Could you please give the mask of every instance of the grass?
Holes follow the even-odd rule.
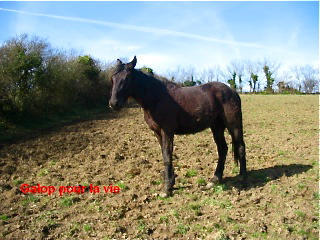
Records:
[[[189,225],[179,224],[176,228],[175,233],[179,234],[184,235],[190,230],[190,226]]]
[[[217,200],[211,197],[204,199],[202,203],[202,204],[210,206],[216,206],[222,209],[229,209],[233,208],[233,206],[230,200]]]
[[[49,173],[48,169],[44,168],[45,169],[41,169],[37,174],[37,176],[40,176],[38,177],[43,176],[44,176],[48,174]]]
[[[59,206],[64,207],[69,207],[73,205],[74,201],[74,197],[64,197],[66,198],[61,198],[59,202]]]
[[[193,210],[196,216],[200,216],[201,214],[202,205],[199,203],[192,203],[188,205],[188,208],[192,210],[192,212]]]
[[[188,179],[189,178],[193,177],[197,175],[197,171],[192,169],[190,171],[189,169],[185,175]]]
[[[8,215],[4,214],[2,215],[0,215],[0,220],[4,221],[8,221],[10,218]]]
[[[39,201],[39,199],[36,195],[32,194],[30,194],[25,197],[27,198],[22,201],[22,205],[25,206],[31,203],[35,203]]]
[[[299,210],[295,210],[294,213],[300,218],[305,218],[306,216],[307,215],[303,212]]]
[[[119,191],[123,191],[129,189],[123,181],[118,181],[115,185],[115,186],[119,186],[121,190]]]
[[[83,229],[87,232],[92,230],[92,226],[88,224],[84,224],[83,227]]]
[[[205,186],[207,183],[205,179],[204,178],[201,178],[197,179],[197,182],[198,186]]]
[[[13,181],[13,185],[16,186],[20,185],[25,182],[23,179],[16,179],[14,180]]]
[[[227,185],[223,184],[217,184],[219,185],[215,185],[213,188],[214,192],[219,194],[220,193],[224,192],[224,191],[228,190],[228,189]]]

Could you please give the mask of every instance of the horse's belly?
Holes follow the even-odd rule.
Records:
[[[176,129],[175,134],[179,135],[186,134],[192,134],[203,131],[204,130],[208,128],[209,127],[202,128],[204,127],[198,128],[187,128],[179,127],[181,128],[177,128],[177,131]]]
[[[187,119],[182,120],[184,121],[179,121],[175,134],[191,134],[199,132],[204,130],[212,126],[213,122],[213,119],[204,120],[200,120],[198,121],[193,119],[188,121]]]

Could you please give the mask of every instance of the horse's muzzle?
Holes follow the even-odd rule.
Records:
[[[113,110],[118,111],[122,108],[121,104],[119,104],[119,101],[115,100],[117,101],[111,101],[110,99],[109,104],[109,108],[110,106]]]

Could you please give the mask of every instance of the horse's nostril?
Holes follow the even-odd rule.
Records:
[[[115,110],[119,110],[121,107],[118,101],[117,100],[113,101],[110,100],[109,103],[109,107],[110,107]]]

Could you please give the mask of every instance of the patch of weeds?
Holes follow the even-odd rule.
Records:
[[[163,222],[168,223],[169,219],[169,217],[167,216],[160,216],[159,220],[160,218],[160,222]]]
[[[232,174],[237,175],[239,175],[240,171],[239,167],[235,164],[233,164],[232,173]]]
[[[212,188],[214,189],[214,193],[220,193],[227,190],[228,189],[226,185],[224,184],[220,184],[216,185]]]
[[[219,205],[220,208],[227,209],[231,209],[233,207],[231,202],[228,200],[226,201],[221,201]]]
[[[47,175],[49,173],[48,169],[44,168],[45,169],[41,169],[37,174],[38,177]]]
[[[150,182],[152,183],[150,184],[156,185],[160,185],[164,182],[161,180],[154,180]]]
[[[197,182],[198,186],[205,186],[207,184],[205,179],[204,178],[201,178],[197,179]]]
[[[83,229],[87,232],[92,230],[92,226],[88,224],[84,224],[83,227]]]
[[[271,187],[271,191],[274,192],[276,191],[278,187],[277,186],[277,185],[272,184]]]
[[[93,213],[97,212],[99,212],[97,213],[102,212],[103,208],[102,207],[99,203],[93,203],[89,205],[89,212]]]
[[[185,178],[179,178],[177,179],[178,183],[185,184],[188,182]]]
[[[0,220],[7,221],[11,218],[7,215],[5,214],[1,215],[0,216]]]
[[[209,233],[213,232],[214,228],[212,227],[202,226],[204,225],[198,224],[194,224],[196,225],[192,225],[191,228],[194,232],[205,234],[211,234]]]
[[[306,186],[304,183],[300,183],[297,185],[300,190],[304,189]]]
[[[174,198],[172,196],[166,197],[157,196],[157,199],[163,201],[164,203],[168,203],[172,202],[172,198]]]
[[[51,218],[49,217],[57,212],[53,211],[43,211],[36,219],[36,221],[43,221],[47,219],[47,218]]]
[[[197,175],[197,171],[192,169],[190,171],[189,169],[185,175],[187,178],[193,177]]]
[[[49,162],[50,167],[51,166],[54,166],[57,162],[57,160],[53,160]]]
[[[240,233],[241,232],[242,232],[245,227],[241,226],[243,225],[237,224],[233,224],[232,227],[233,231],[234,229],[235,231]]]
[[[191,203],[193,204],[189,204],[188,207],[192,210],[193,210],[196,216],[200,216],[201,215],[201,211],[202,207],[199,203]]]
[[[223,209],[231,209],[233,207],[231,202],[228,200],[222,201],[224,200],[217,200],[210,198],[208,198],[203,201],[203,204],[211,206],[217,206]]]
[[[313,194],[313,198],[316,200],[320,200],[320,196],[319,192],[314,192]]]
[[[263,232],[254,232],[256,233],[252,233],[251,235],[253,238],[266,239],[267,237],[267,233]]]
[[[188,196],[189,197],[193,200],[195,201],[198,200],[199,196],[196,194],[187,194]]]
[[[178,219],[180,215],[178,211],[176,210],[171,210],[171,212],[170,212],[172,216],[176,217]]]
[[[80,231],[80,225],[77,221],[76,223],[74,223],[70,230],[69,235],[72,236],[78,232]]]
[[[301,211],[297,210],[295,210],[294,213],[300,218],[305,218],[306,214]]]
[[[115,185],[115,186],[119,186],[121,190],[121,191],[126,190],[128,190],[129,189],[123,181],[118,181]]]
[[[232,223],[237,222],[235,220],[228,216],[226,218],[225,216],[225,221],[228,223]]]
[[[176,228],[175,233],[183,235],[187,233],[190,229],[191,228],[187,225],[179,224]]]
[[[278,156],[284,156],[286,153],[287,152],[283,150],[279,150],[278,152]]]
[[[303,230],[298,230],[297,233],[298,235],[303,236],[308,236],[309,235],[307,231]]]
[[[146,224],[144,220],[140,219],[138,222],[138,228],[139,232],[144,232],[146,228],[147,225]]]
[[[59,206],[64,207],[69,207],[73,205],[74,201],[73,197],[64,197],[66,198],[61,198],[59,204]]]
[[[23,179],[16,179],[14,180],[13,181],[13,185],[16,186],[21,184],[25,182]]]
[[[39,198],[32,194],[31,194],[27,196],[26,199],[25,198],[22,202],[22,205],[26,206],[27,205],[30,203],[34,203],[39,201]]]

